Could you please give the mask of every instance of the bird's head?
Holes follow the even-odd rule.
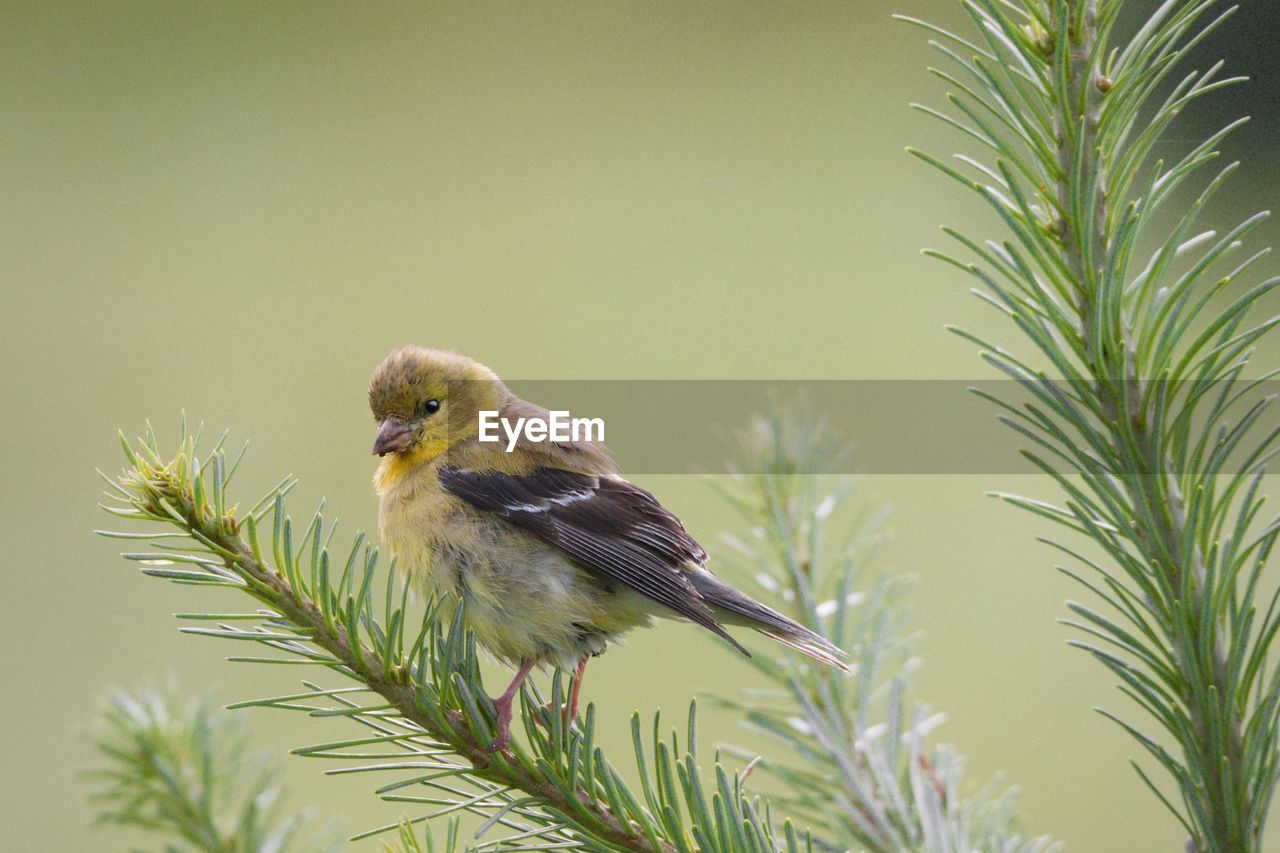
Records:
[[[413,346],[395,350],[374,370],[369,387],[369,404],[379,428],[372,452],[382,458],[392,453],[399,459],[413,463],[429,461],[477,432],[479,411],[499,409],[508,393],[499,379],[488,367],[456,353]]]

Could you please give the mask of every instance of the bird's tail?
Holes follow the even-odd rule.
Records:
[[[719,620],[727,624],[750,627],[810,657],[845,671],[851,671],[846,661],[846,653],[827,639],[730,586],[707,571],[690,572],[690,580]]]

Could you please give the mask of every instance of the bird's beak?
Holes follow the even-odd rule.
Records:
[[[373,454],[381,457],[387,454],[403,451],[411,444],[413,437],[413,428],[403,420],[394,417],[390,417],[382,421],[372,450]]]

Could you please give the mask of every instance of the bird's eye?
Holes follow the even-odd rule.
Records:
[[[432,414],[439,410],[440,406],[440,400],[433,398],[426,401],[423,405],[423,411],[428,415]]]

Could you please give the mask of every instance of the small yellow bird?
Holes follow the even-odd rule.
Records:
[[[379,428],[372,452],[382,459],[374,479],[382,540],[416,584],[454,604],[464,602],[464,616],[482,647],[518,670],[511,684],[495,702],[499,718],[494,750],[508,745],[512,705],[520,685],[534,666],[576,667],[568,715],[575,718],[585,662],[631,629],[648,624],[653,616],[687,619],[708,628],[744,654],[749,654],[721,625],[748,626],[822,662],[847,670],[843,651],[819,635],[729,586],[706,569],[706,553],[679,521],[648,492],[622,479],[603,441],[538,441],[523,431],[515,441],[482,441],[481,412],[494,412],[511,424],[519,418],[548,421],[550,412],[514,396],[489,368],[456,353],[410,346],[393,352],[373,371],[368,401]]]

